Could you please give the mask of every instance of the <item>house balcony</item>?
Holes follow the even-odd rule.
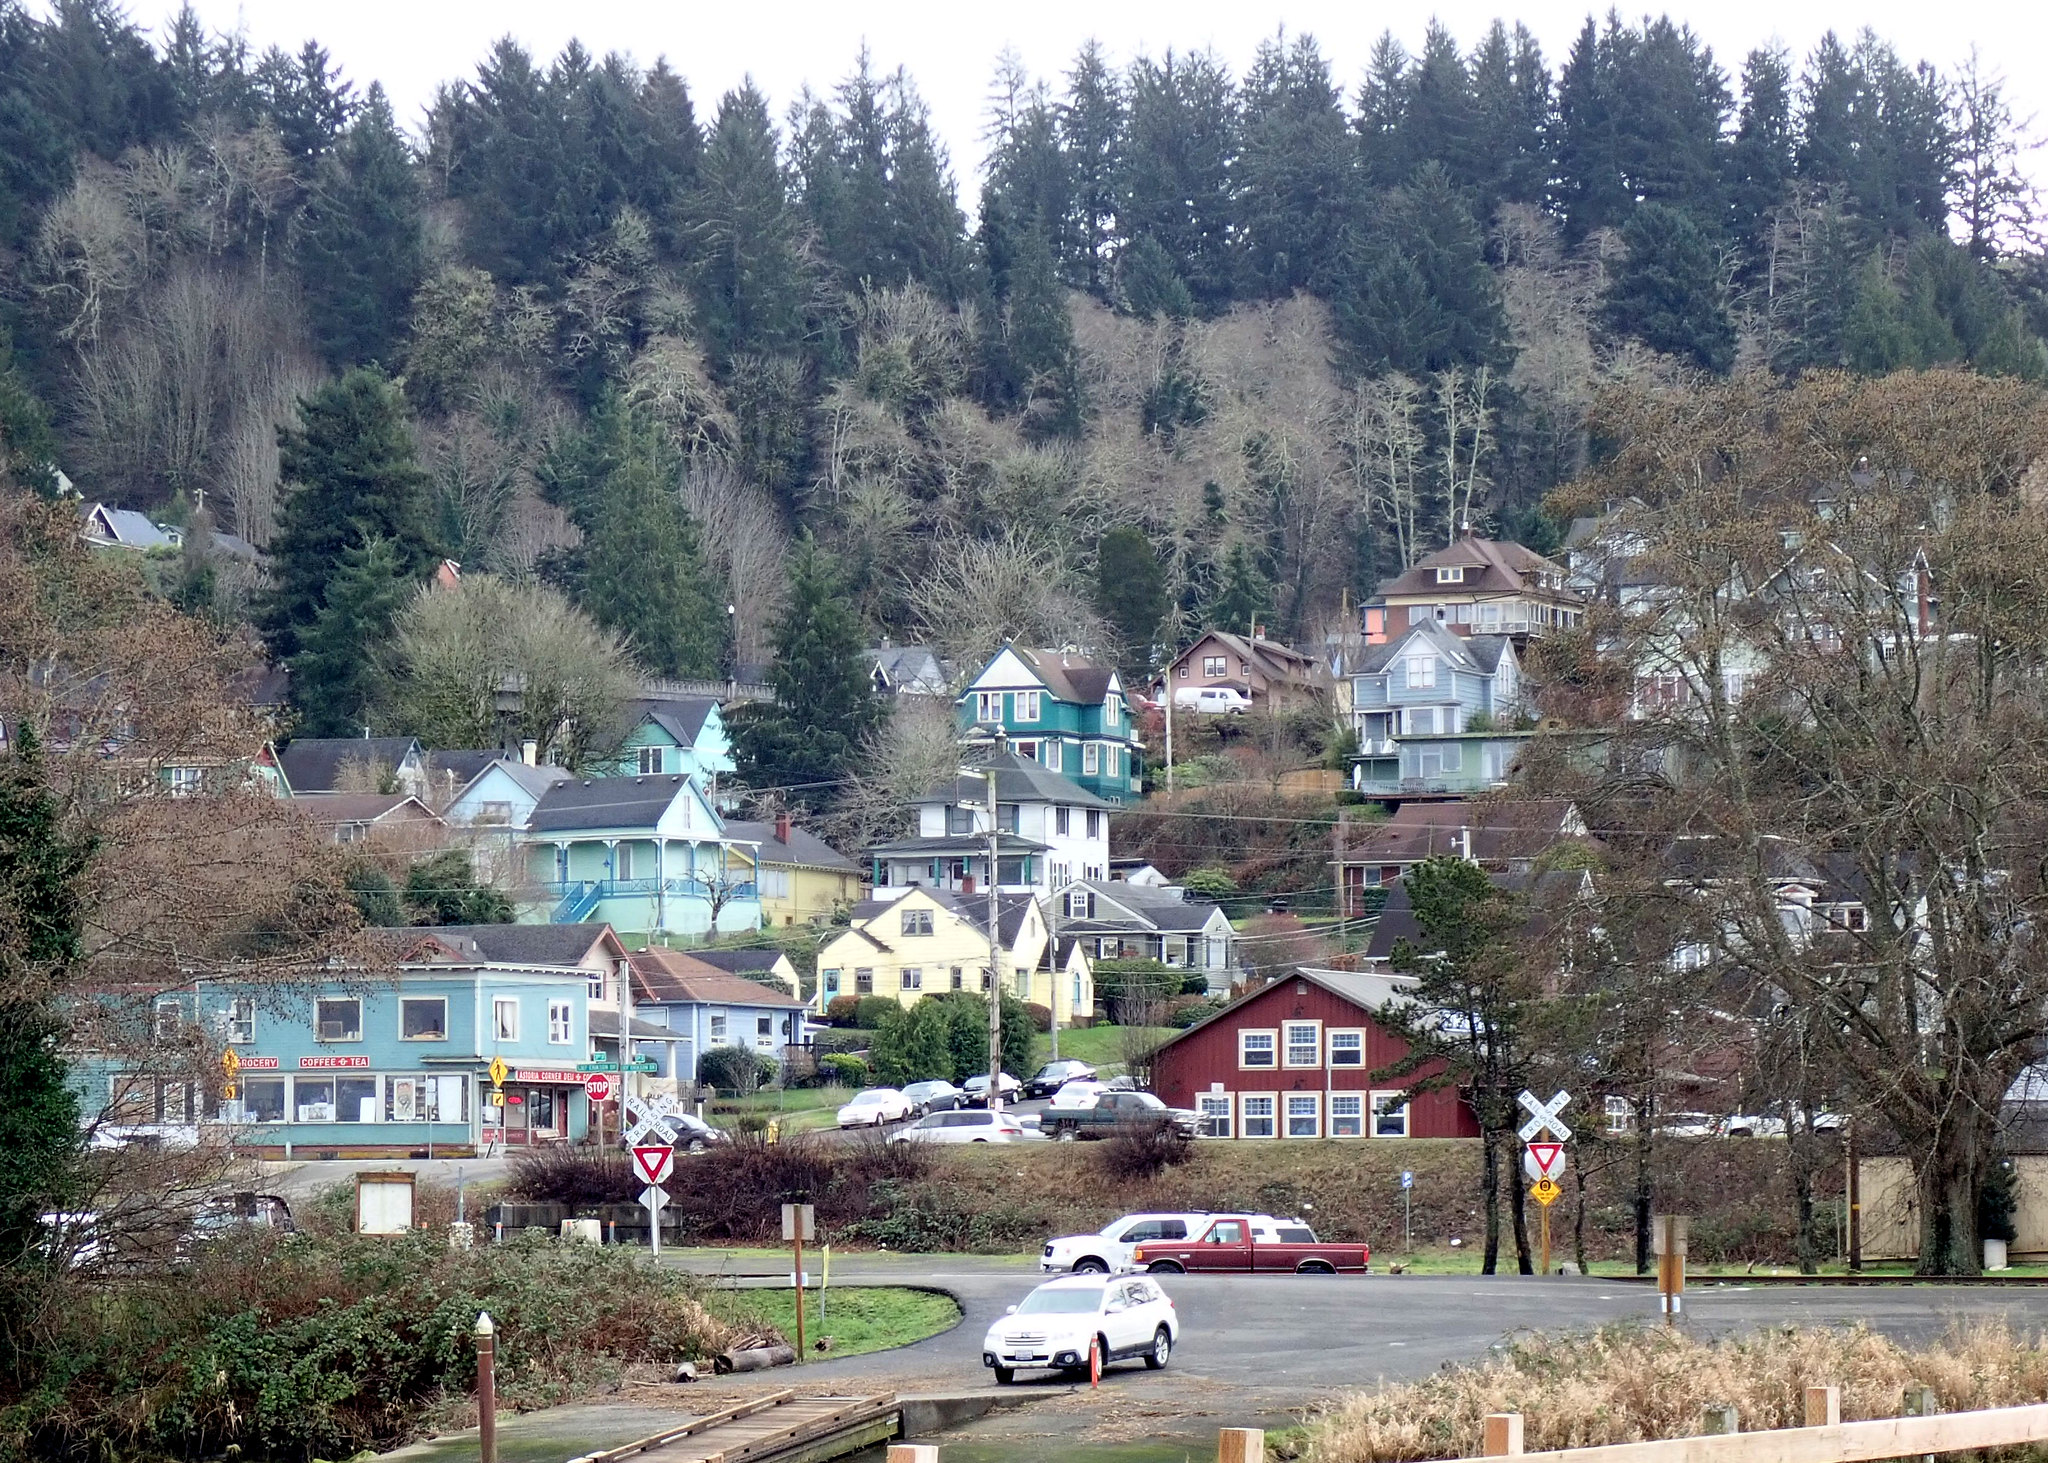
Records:
[[[1506,780],[1477,772],[1436,774],[1427,776],[1363,777],[1354,783],[1354,790],[1368,797],[1443,797],[1471,795],[1490,791],[1507,785]]]
[[[758,887],[754,881],[715,886],[697,878],[679,877],[662,880],[653,878],[550,882],[543,886],[549,899],[542,922],[560,924],[602,922],[630,932],[697,934],[711,933],[714,921],[719,932],[757,928],[761,920]]]

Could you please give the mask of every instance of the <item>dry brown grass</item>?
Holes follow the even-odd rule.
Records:
[[[1545,1335],[1524,1341],[1486,1365],[1447,1370],[1424,1381],[1348,1396],[1331,1405],[1312,1425],[1300,1455],[1308,1463],[1374,1463],[1480,1455],[1483,1419],[1490,1412],[1520,1412],[1528,1451],[1696,1435],[1704,1406],[1731,1404],[1744,1431],[1801,1425],[1805,1386],[1839,1385],[1844,1420],[1898,1416],[1908,1383],[1933,1387],[1944,1412],[2048,1401],[2048,1346],[2041,1337],[2016,1333],[2002,1320],[1961,1325],[1931,1349],[1913,1352],[1867,1329],[1778,1329],[1710,1343],[1657,1327],[1616,1327],[1591,1335]]]

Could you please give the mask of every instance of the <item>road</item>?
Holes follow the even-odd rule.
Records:
[[[1422,1377],[1447,1361],[1474,1361],[1521,1333],[1655,1319],[1657,1296],[1650,1286],[1591,1277],[1431,1276],[1286,1277],[1163,1276],[1185,1329],[1170,1371],[1150,1374],[1137,1364],[1119,1365],[1105,1384],[1132,1395],[1200,1397],[1210,1410],[1246,1418],[1274,1419],[1343,1388]],[[1748,1287],[1734,1284],[1699,1286],[1687,1293],[1687,1329],[1718,1335],[1777,1324],[1844,1325],[1862,1322],[1908,1343],[1932,1342],[1958,1317],[1994,1315],[2026,1328],[2048,1326],[2048,1287],[2003,1290],[1993,1287]],[[833,1258],[832,1284],[931,1284],[957,1296],[965,1316],[956,1329],[908,1348],[807,1365],[807,1384],[837,1378],[921,1392],[989,1384],[979,1360],[984,1330],[1041,1277],[1015,1259],[960,1256],[851,1255]],[[721,1260],[701,1252],[671,1255],[664,1262],[732,1274],[767,1271],[773,1267],[759,1256]],[[1067,1379],[1028,1373],[1020,1385],[1065,1391]]]

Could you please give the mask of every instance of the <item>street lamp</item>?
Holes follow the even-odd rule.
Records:
[[[1001,1109],[1001,983],[999,959],[999,850],[997,769],[993,763],[979,767],[962,765],[960,772],[962,776],[983,778],[985,782],[987,822],[987,908],[989,1031],[988,1107],[993,1112]],[[961,739],[966,747],[989,749],[998,757],[1007,750],[1007,740],[1000,730],[993,732],[977,725]]]

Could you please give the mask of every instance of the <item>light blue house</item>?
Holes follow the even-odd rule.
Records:
[[[553,787],[574,777],[566,768],[531,764],[503,754],[431,753],[429,767],[434,774],[446,773],[453,790],[441,812],[445,822],[481,830],[518,830],[526,827],[540,798]]]
[[[598,922],[650,937],[696,936],[759,929],[762,915],[751,857],[742,853],[692,775],[678,774],[571,779],[554,784],[538,800],[518,840],[525,851],[527,882],[542,889],[545,898],[522,911],[527,920],[560,924]]]
[[[577,1066],[592,1056],[591,995],[622,967],[626,951],[609,929],[487,925],[375,931],[393,950],[393,969],[380,972],[334,967],[288,984],[208,977],[151,1003],[158,1071],[89,1051],[71,1057],[96,1141],[194,1142],[203,1129],[223,1129],[237,1148],[267,1157],[373,1157],[436,1153],[452,1155],[581,1140],[590,1111]],[[503,1104],[493,1103],[490,1070],[495,1058],[504,1061]],[[226,1095],[221,1053],[233,1052],[235,1096]]]
[[[615,765],[594,770],[617,776],[677,774],[693,776],[704,789],[715,791],[718,777],[735,771],[731,742],[718,702],[709,697],[679,697],[640,700],[629,705],[629,715],[637,718]]]
[[[1425,621],[1379,644],[1365,647],[1352,675],[1352,721],[1359,742],[1352,766],[1352,787],[1369,796],[1393,798],[1470,793],[1506,782],[1529,732],[1515,729],[1522,714],[1519,660],[1511,638],[1504,635],[1459,636],[1440,624]]]
[[[1031,650],[1005,645],[975,677],[957,703],[959,721],[964,728],[1002,729],[1011,750],[1065,776],[1089,793],[1115,806],[1138,798],[1143,786],[1142,746],[1117,671],[1075,651]]]
[[[807,1042],[804,1002],[794,993],[710,967],[688,952],[653,946],[630,955],[637,1019],[673,1033],[673,1071],[658,1068],[656,1076],[672,1076],[683,1084],[698,1081],[698,1064],[705,1053],[721,1048],[738,1047],[782,1065]],[[636,1038],[636,1052],[663,1060],[658,1044]]]

